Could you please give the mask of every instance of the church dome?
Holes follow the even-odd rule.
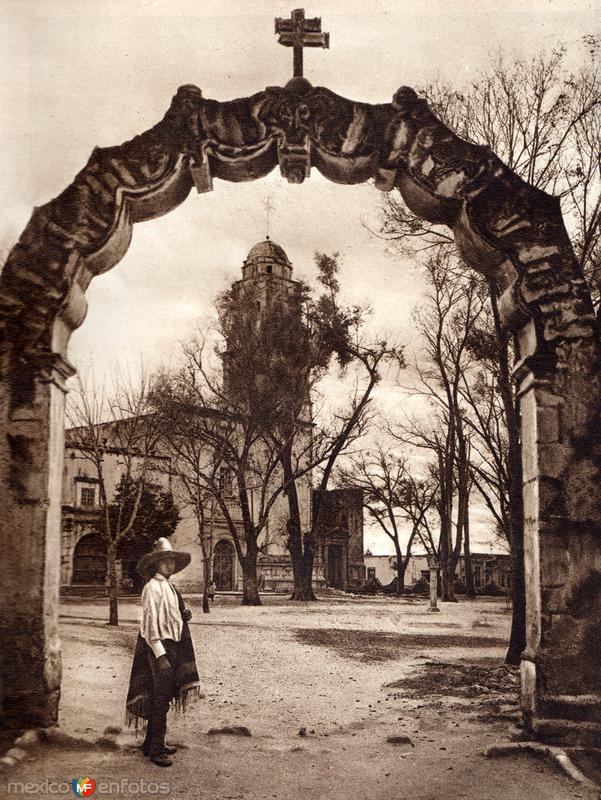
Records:
[[[244,278],[256,277],[260,275],[269,274],[279,275],[280,277],[291,278],[292,272],[292,266],[285,252],[281,246],[267,238],[265,240],[254,245],[249,252],[242,269]]]

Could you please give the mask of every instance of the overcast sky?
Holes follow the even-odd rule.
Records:
[[[220,2],[201,0],[0,0],[1,120],[0,181],[1,200],[0,251],[9,251],[27,222],[33,206],[43,204],[61,192],[84,165],[94,147],[120,144],[161,120],[179,84],[198,84],[206,97],[224,100],[250,94],[271,85],[283,85],[292,75],[292,50],[277,45],[272,18],[289,15],[293,5],[276,2]],[[340,186],[327,182],[315,170],[302,186],[289,186],[275,171],[257,183],[230,184],[216,180],[213,194],[193,194],[171,215],[136,226],[129,251],[117,268],[93,281],[88,293],[89,313],[82,327],[73,335],[69,357],[81,371],[104,375],[116,364],[136,364],[142,356],[150,367],[172,363],[179,341],[188,336],[196,320],[208,317],[214,295],[240,276],[241,264],[249,249],[266,235],[266,215],[261,203],[269,196],[275,209],[271,214],[270,236],[287,250],[298,278],[314,280],[313,251],[341,252],[343,265],[341,281],[347,299],[372,304],[374,325],[411,341],[411,310],[422,292],[418,267],[390,255],[386,245],[368,232],[378,224],[379,193],[372,185]],[[600,3],[587,0],[417,0],[408,2],[325,0],[305,7],[307,16],[322,16],[322,29],[330,32],[330,50],[305,50],[305,76],[315,85],[323,85],[347,97],[368,102],[388,102],[400,85],[419,87],[439,76],[458,87],[468,82],[499,47],[522,57],[562,40],[575,53],[581,36],[601,30]]]

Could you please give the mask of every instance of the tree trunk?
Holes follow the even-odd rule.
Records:
[[[204,543],[201,539],[201,545],[203,556],[203,588],[202,609],[203,613],[210,613],[210,609],[208,593],[208,588],[210,580],[210,569],[209,558]]]
[[[469,522],[469,508],[467,508],[464,520],[464,553],[465,567],[466,589],[466,593],[469,598],[476,598],[476,591],[471,559]]]
[[[455,594],[454,585],[453,556],[451,545],[451,521],[448,517],[442,521],[440,554],[441,576],[441,600],[448,602],[457,602]]]
[[[116,548],[111,538],[107,548],[107,562],[108,584],[109,614],[109,618],[108,625],[118,626],[118,597],[117,586],[116,563]]]
[[[448,562],[441,566],[441,600],[448,602],[458,602],[455,593],[454,582],[452,574],[450,570],[450,565]]]
[[[304,556],[300,538],[297,532],[293,532],[294,523],[291,518],[288,521],[288,532],[287,545],[290,555],[293,574],[293,591],[290,599],[295,600],[304,600]]]
[[[458,412],[456,426],[457,448],[456,446],[457,496],[456,536],[451,559],[451,575],[455,578],[457,566],[459,562],[462,548],[464,544],[464,538],[469,510],[470,483],[469,476],[469,445],[463,431],[463,420]]]
[[[292,459],[292,444],[290,443],[283,450],[281,458],[284,479],[287,485],[287,495],[289,512],[287,544],[290,555],[293,574],[293,591],[290,599],[297,601],[316,601],[312,585],[314,558],[313,536],[307,535],[303,541],[302,532],[300,506],[296,484],[293,478]]]
[[[405,581],[406,566],[402,561],[397,573],[397,595],[401,596],[403,593]]]
[[[520,664],[521,654],[526,645],[526,604],[525,581],[524,546],[524,519],[522,485],[522,468],[518,429],[510,432],[509,441],[510,506],[509,511],[511,530],[512,580],[512,623],[508,651],[506,655],[506,663],[513,664]],[[516,413],[513,424],[518,425]]]
[[[397,567],[396,590],[397,596],[402,596],[402,592],[404,588],[404,581],[405,567],[402,554],[397,538],[394,542],[396,554]]]
[[[441,526],[440,533],[439,553],[441,572],[441,593],[443,601],[456,602],[454,587],[452,567],[452,533],[451,529],[452,523],[453,493],[453,471],[449,469],[449,457],[440,446],[438,453],[440,489],[439,513]]]
[[[243,595],[241,605],[258,606],[262,605],[259,593],[257,573],[257,552],[251,547],[251,552],[247,554],[242,563],[243,581]]]
[[[290,599],[297,601],[313,601],[317,600],[313,590],[314,545],[312,536],[308,535],[304,537],[304,547],[300,547],[300,541],[297,539],[292,540],[289,538],[289,549],[293,571],[293,591]]]
[[[524,522],[522,482],[521,455],[519,445],[519,437],[516,437],[517,443],[512,445],[510,436],[510,452],[509,456],[510,482],[510,503],[509,512],[511,532],[512,580],[512,621],[509,645],[505,660],[509,664],[516,665],[520,663],[522,652],[526,645],[526,604],[525,581],[524,546]]]
[[[515,396],[511,378],[509,344],[509,340],[502,330],[498,308],[496,287],[491,283],[489,292],[498,347],[499,365],[498,385],[504,409],[508,436],[507,470],[509,478],[508,494],[509,498],[510,541],[512,561],[512,621],[510,639],[505,660],[507,664],[518,665],[521,659],[521,654],[526,645],[526,615],[524,553],[524,522],[521,449],[520,440],[520,415],[519,402]]]
[[[521,654],[526,645],[526,623],[525,584],[523,542],[523,535],[519,546],[514,546],[512,551],[512,623],[509,644],[505,659],[506,664],[517,665],[521,662]]]
[[[315,551],[313,534],[310,534],[304,537],[303,566],[303,577],[302,598],[298,598],[307,601],[316,601],[317,599],[314,593],[313,584],[313,578]]]
[[[464,434],[462,417],[458,416],[457,423],[457,465],[458,499],[456,541],[453,556],[453,576],[459,561],[462,547],[463,547],[466,583],[466,594],[471,598],[475,597],[475,590],[471,559],[469,532],[469,504],[471,487],[470,478],[470,450],[469,441]]]

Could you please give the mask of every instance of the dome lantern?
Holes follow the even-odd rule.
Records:
[[[292,265],[282,247],[272,241],[267,237],[265,240],[254,245],[249,252],[243,264],[242,271],[244,279],[250,278],[254,278],[265,275],[271,274],[288,279],[292,279]]]

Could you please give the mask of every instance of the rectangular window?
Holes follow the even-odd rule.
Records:
[[[91,508],[95,506],[95,489],[92,487],[83,487],[81,490],[81,507]]]
[[[218,483],[220,492],[229,497],[232,493],[232,479],[231,470],[227,467],[222,466],[219,470]]]

